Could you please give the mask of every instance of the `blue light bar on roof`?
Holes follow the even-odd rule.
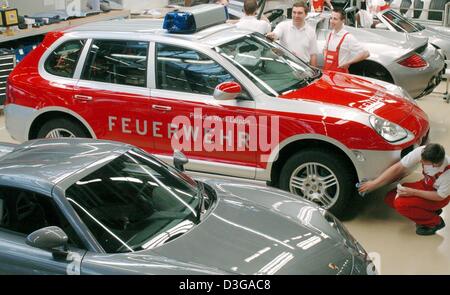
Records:
[[[227,20],[227,14],[226,7],[222,5],[212,4],[203,4],[198,6],[183,8],[183,11],[175,11],[166,14],[163,24],[163,29],[169,30],[169,33],[190,34],[211,26],[223,23]]]

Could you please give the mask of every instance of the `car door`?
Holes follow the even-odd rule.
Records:
[[[103,39],[93,39],[90,43],[90,47],[85,60],[84,66],[75,90],[74,99],[79,102],[79,108],[77,112],[84,115],[88,120],[97,137],[101,139],[115,140],[134,144],[149,151],[153,150],[153,143],[147,138],[151,130],[150,125],[151,110],[149,101],[150,91],[147,85],[148,77],[148,58],[149,42],[137,40]]]
[[[230,171],[230,174],[246,177],[254,177],[256,161],[256,150],[249,146],[250,129],[257,126],[254,120],[255,112],[255,103],[243,86],[242,89],[243,97],[230,100],[216,100],[213,95],[216,86],[222,82],[237,81],[229,72],[216,61],[203,52],[195,49],[172,44],[156,43],[155,50],[155,89],[152,89],[152,108],[157,124],[153,131],[153,139],[155,146],[155,153],[166,155],[171,155],[175,149],[182,150],[191,160],[190,169],[202,171],[217,172],[217,167],[221,165],[222,171],[226,171],[225,166],[232,165],[240,171]],[[197,166],[195,160],[203,161]]]
[[[77,237],[74,236],[69,228],[68,222],[60,220],[61,216],[58,212],[50,197],[35,193],[19,189],[0,187],[0,274],[79,274],[81,260],[87,251],[81,249]],[[66,259],[62,259],[54,258],[51,251],[35,248],[26,244],[27,235],[37,230],[52,225],[58,226],[66,231],[69,237],[69,250],[70,256]]]

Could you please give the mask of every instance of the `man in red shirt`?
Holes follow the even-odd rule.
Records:
[[[332,11],[330,22],[332,30],[326,38],[326,41],[324,49],[324,64],[323,69],[333,71],[347,73],[350,65],[364,60],[369,57],[369,51],[357,41],[355,37],[345,30],[344,26],[345,16],[342,9],[337,8]]]

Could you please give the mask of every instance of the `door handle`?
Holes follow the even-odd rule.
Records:
[[[160,111],[171,111],[172,109],[173,108],[169,106],[157,105],[152,105],[152,109]]]
[[[94,98],[92,96],[78,95],[74,95],[74,99],[85,101],[90,101]]]

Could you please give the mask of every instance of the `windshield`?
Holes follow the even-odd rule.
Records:
[[[197,183],[186,175],[139,150],[133,149],[112,161],[70,186],[66,192],[66,197],[82,220],[103,248],[108,253],[129,252],[156,247],[186,232],[194,226],[197,221],[196,207],[199,202]]]
[[[316,72],[301,60],[291,53],[276,43],[267,41],[263,35],[255,33],[240,38],[215,48],[217,52],[232,62],[264,92],[269,95],[274,96],[278,96],[307,85],[309,79],[315,78]]]
[[[422,31],[424,28],[422,25],[414,23],[393,10],[388,10],[382,14],[382,17],[392,26],[399,32],[403,32],[410,33]]]

